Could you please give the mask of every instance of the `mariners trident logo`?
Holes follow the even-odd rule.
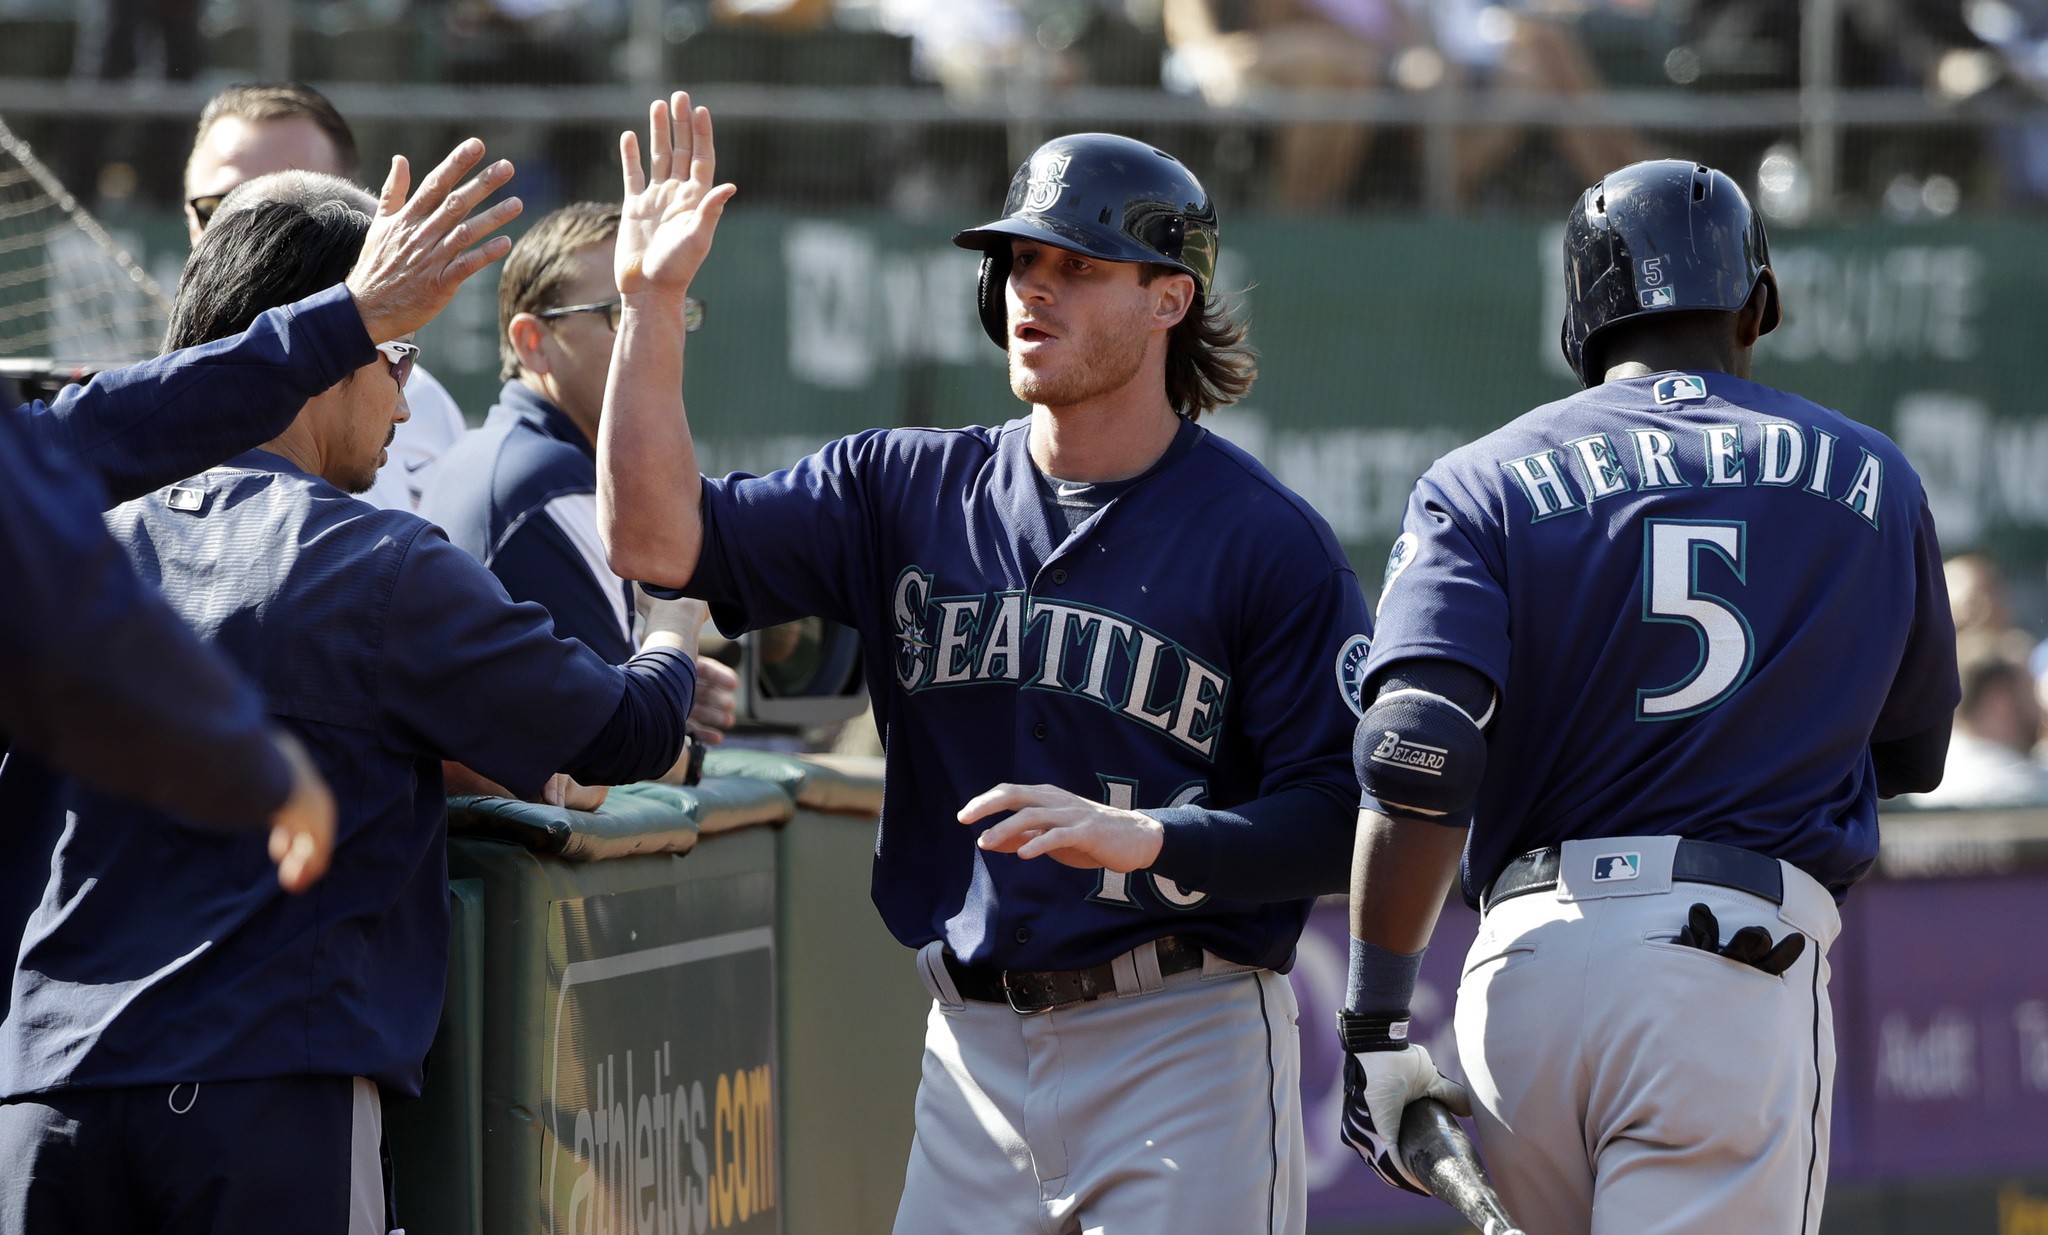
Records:
[[[1021,208],[1025,212],[1041,213],[1051,209],[1057,202],[1061,193],[1067,186],[1065,175],[1071,161],[1071,155],[1047,156],[1035,164],[1028,184],[1027,193]]]

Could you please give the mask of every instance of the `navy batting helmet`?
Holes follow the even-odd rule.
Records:
[[[1163,264],[1194,276],[1199,297],[1208,295],[1214,274],[1219,232],[1214,206],[1194,174],[1176,158],[1144,143],[1113,134],[1087,133],[1057,137],[1038,148],[1015,173],[999,220],[954,235],[954,244],[983,252],[978,291],[980,315],[985,330],[996,345],[1008,348],[1004,289],[1011,269],[1011,238],[1034,240],[1104,260]]]
[[[1567,222],[1564,244],[1566,307],[1560,342],[1569,364],[1587,386],[1598,383],[1600,375],[1589,371],[1585,348],[1601,331],[1619,321],[1648,314],[1681,310],[1740,310],[1768,272],[1769,260],[1763,221],[1733,180],[1717,170],[1679,159],[1639,162],[1612,173],[1585,191]],[[1761,329],[1767,333],[1779,324],[1780,310],[1773,278]]]

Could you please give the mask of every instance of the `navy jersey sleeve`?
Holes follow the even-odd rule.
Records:
[[[379,704],[387,726],[405,745],[425,755],[456,760],[525,797],[537,793],[548,776],[566,769],[611,722],[623,699],[644,700],[649,696],[627,691],[625,674],[579,643],[556,638],[547,611],[537,604],[513,602],[493,575],[431,526],[422,523],[395,581],[386,625]],[[683,717],[677,714],[672,725],[632,725],[628,731],[645,735],[647,748],[628,761],[641,778],[659,775],[673,765],[681,740]],[[688,674],[662,660],[648,671]],[[688,711],[691,686],[680,688],[682,712]]]
[[[282,433],[307,401],[377,357],[350,293],[341,284],[301,301],[264,312],[244,333],[99,374],[84,386],[67,386],[49,406],[29,404],[22,418],[29,432],[94,470],[118,503],[221,463]]]
[[[13,418],[0,417],[0,578],[7,580],[7,602],[0,605],[0,731],[99,791],[143,800],[196,822],[235,826],[262,823],[290,792],[290,772],[271,739],[264,700],[191,632],[156,593],[143,584],[99,518],[105,492],[24,432]]]
[[[1915,538],[1914,617],[1902,659],[1872,734],[1872,742],[1890,742],[1923,733],[1950,720],[1961,696],[1953,620],[1942,567],[1942,557],[1933,519],[1923,494],[1919,507]]]
[[[871,582],[875,520],[872,502],[886,434],[871,431],[835,441],[789,469],[760,477],[736,474],[719,481],[705,477],[703,494],[704,544],[697,570],[682,594],[707,601],[720,629],[732,635],[813,615],[854,626]],[[891,496],[906,502],[914,496],[906,491]]]
[[[634,650],[614,604],[583,555],[543,509],[535,509],[520,520],[491,559],[490,568],[513,599],[543,604],[550,613],[557,637],[578,639],[610,664],[622,664],[633,655]]]
[[[1438,482],[1435,468],[1415,486],[1385,575],[1372,652],[1361,680],[1370,688],[1371,679],[1397,660],[1438,656],[1465,664],[1485,675],[1498,690],[1504,691],[1509,667],[1509,601],[1501,579],[1505,571],[1495,541],[1482,530],[1487,525],[1471,511],[1480,505],[1459,486]]]
[[[1259,777],[1258,800],[1226,811],[1187,807],[1148,812],[1165,824],[1166,837],[1153,868],[1187,887],[1237,899],[1261,901],[1293,900],[1341,890],[1347,886],[1355,822],[1356,783],[1351,769],[1350,746],[1356,719],[1356,673],[1372,628],[1361,590],[1350,570],[1332,571],[1307,594],[1275,606],[1261,618],[1268,633],[1233,675],[1244,688],[1237,714]]]

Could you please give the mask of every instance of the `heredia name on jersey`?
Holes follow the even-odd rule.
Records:
[[[1736,423],[1702,426],[1692,430],[1635,429],[1622,434],[1596,433],[1500,464],[1528,499],[1531,522],[1589,509],[1601,500],[1625,493],[1693,488],[1782,487],[1838,503],[1877,528],[1884,481],[1883,459],[1864,448],[1846,483],[1836,483],[1837,436],[1784,421],[1766,421],[1747,427]],[[1703,468],[1688,475],[1678,455],[1678,433],[1697,432],[1703,447]]]
[[[1101,608],[1006,591],[964,596],[932,597],[933,574],[912,565],[900,572],[893,589],[893,614],[898,646],[895,669],[898,685],[909,694],[946,687],[1006,683],[1027,690],[1050,691],[1086,699],[1212,760],[1229,690],[1230,677],[1171,638],[1131,618]]]

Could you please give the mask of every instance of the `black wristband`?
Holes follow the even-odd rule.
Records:
[[[1352,1053],[1395,1051],[1408,1048],[1410,1012],[1405,1008],[1400,1010],[1363,1012],[1342,1009],[1337,1013],[1340,1041],[1346,1051]]]

